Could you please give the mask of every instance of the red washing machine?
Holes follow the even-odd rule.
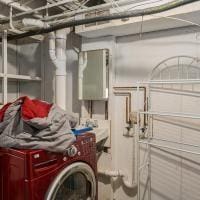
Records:
[[[76,137],[77,141],[68,149],[66,155],[49,152],[42,150],[32,150],[0,149],[0,200],[73,200],[97,200],[97,185],[96,152],[96,148],[95,135],[91,133],[87,133]]]

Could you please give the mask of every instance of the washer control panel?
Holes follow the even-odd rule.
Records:
[[[67,155],[70,157],[74,157],[77,153],[78,151],[76,146],[74,145],[73,145],[68,149],[67,150]]]

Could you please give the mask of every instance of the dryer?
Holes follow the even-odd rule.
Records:
[[[67,151],[66,155],[44,151],[45,150],[21,150],[0,148],[0,199],[3,200],[66,200],[64,199],[73,200],[97,200],[97,179],[96,156],[96,148],[95,135],[91,133],[87,133],[76,137],[76,141]]]

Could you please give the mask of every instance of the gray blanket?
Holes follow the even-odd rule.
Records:
[[[55,152],[65,152],[68,147],[74,142],[76,138],[72,133],[71,130],[77,123],[78,119],[67,113],[56,105],[53,104],[47,117],[43,118],[34,118],[30,120],[24,120],[21,116],[21,101],[17,101],[12,104],[8,108],[5,113],[3,122],[0,123],[0,147],[8,148],[31,149],[42,149]]]

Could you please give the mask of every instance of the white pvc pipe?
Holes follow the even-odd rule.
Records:
[[[87,52],[80,52],[79,57],[79,68],[78,72],[79,84],[79,98],[82,99],[83,97],[83,92],[82,87],[83,83],[82,85],[83,81],[83,73],[87,65]]]
[[[69,29],[63,29],[55,32],[57,33],[50,33],[49,36],[49,55],[51,59],[51,60],[55,66],[56,70],[55,71],[55,103],[63,109],[65,110],[66,108],[66,74],[67,76],[66,63],[67,60],[66,55],[66,45],[67,33],[69,33]]]
[[[136,183],[131,181],[132,182],[128,181],[128,175],[126,175],[120,170],[114,170],[116,171],[108,170],[98,170],[98,173],[106,176],[110,176],[108,177],[113,178],[121,177],[123,178],[123,182],[125,186],[129,188],[133,188],[137,186],[137,185]]]
[[[67,34],[65,29],[57,31],[56,32],[56,52],[55,50],[56,56],[56,71],[55,76],[56,74],[55,81],[55,96],[56,104],[60,106],[62,109],[66,110],[66,95],[67,97],[66,90],[66,74],[67,76],[66,67],[66,34]]]
[[[119,170],[114,171],[110,170],[98,170],[98,173],[106,176],[113,177],[123,177],[124,176],[123,172],[122,172]]]
[[[54,32],[50,32],[49,35],[48,39],[49,41],[49,55],[52,62],[56,65],[56,64],[55,61],[56,63],[56,59],[55,48],[56,48],[55,45],[55,33]]]
[[[123,179],[123,182],[125,186],[129,188],[133,188],[137,187],[137,183],[128,181],[128,180]]]

